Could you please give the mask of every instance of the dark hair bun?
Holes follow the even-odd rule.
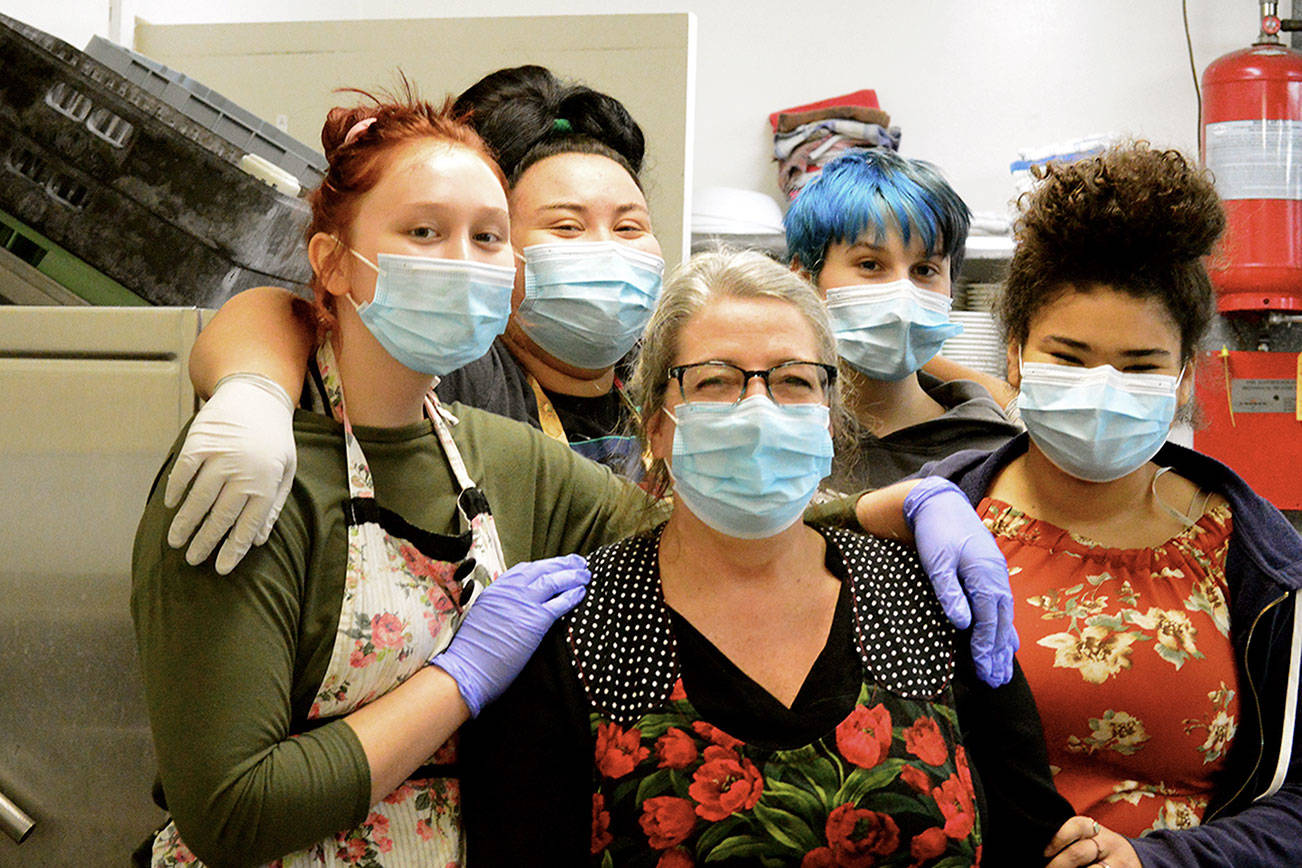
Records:
[[[645,150],[645,142],[641,129],[618,100],[579,84],[562,82],[546,68],[534,64],[495,71],[470,87],[457,98],[454,110],[469,114],[469,121],[494,151],[505,174],[514,178],[522,162],[535,147],[550,140],[568,136],[587,137],[612,150],[626,161],[635,175],[640,172]],[[569,130],[556,122],[566,121]]]
[[[1025,239],[1032,237],[1067,262],[1111,262],[1129,272],[1163,271],[1209,254],[1225,227],[1225,215],[1208,173],[1174,150],[1156,151],[1139,142],[1129,147],[1111,149],[1101,155],[1067,164],[1051,164],[1038,171],[1041,181],[1025,199],[1019,230]]]

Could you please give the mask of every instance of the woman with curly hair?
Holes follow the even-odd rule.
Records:
[[[1302,541],[1283,516],[1224,465],[1166,440],[1176,409],[1192,399],[1193,356],[1213,314],[1213,291],[1203,264],[1226,224],[1209,177],[1176,151],[1157,151],[1141,143],[1117,147],[1091,159],[1046,167],[1038,187],[1023,200],[1017,247],[1001,306],[1010,374],[1028,432],[995,452],[953,455],[931,469],[959,483],[992,531],[1009,563],[1022,642],[1019,656],[1041,713],[1057,787],[1080,815],[1067,822],[1046,852],[1052,866],[1298,865],[1302,850],[1302,774],[1295,750],[1299,640],[1302,636]]]

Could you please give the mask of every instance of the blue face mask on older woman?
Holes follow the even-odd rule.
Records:
[[[833,450],[829,427],[829,408],[824,404],[776,404],[765,395],[754,395],[735,403],[693,402],[678,405],[671,417],[675,422],[671,471],[675,496],[702,522],[728,536],[750,539],[772,536],[796,523],[822,480],[830,473]]]

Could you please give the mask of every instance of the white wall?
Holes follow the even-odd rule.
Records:
[[[0,10],[83,46],[92,32],[108,35],[109,7],[121,8],[127,28],[135,15],[156,23],[504,15],[694,11],[699,18],[694,184],[738,186],[777,194],[766,116],[772,110],[870,86],[903,131],[902,152],[939,163],[974,210],[1002,210],[1013,193],[1007,170],[1018,146],[1043,144],[1093,133],[1116,131],[1191,150],[1196,148],[1196,108],[1178,0],[867,0],[841,5],[834,17],[820,18],[809,7],[776,0],[488,0],[212,0],[200,5],[163,0],[61,0],[56,11],[47,0],[0,0]],[[1257,33],[1257,4],[1251,0],[1188,0],[1194,56],[1199,73],[1215,57],[1250,43]]]

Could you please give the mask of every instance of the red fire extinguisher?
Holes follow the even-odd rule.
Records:
[[[1200,145],[1204,164],[1214,173],[1217,189],[1224,202],[1228,223],[1223,250],[1208,263],[1221,311],[1302,311],[1302,54],[1279,44],[1280,19],[1275,15],[1277,3],[1262,2],[1262,32],[1253,46],[1220,57],[1205,68],[1202,80],[1203,113]]]

